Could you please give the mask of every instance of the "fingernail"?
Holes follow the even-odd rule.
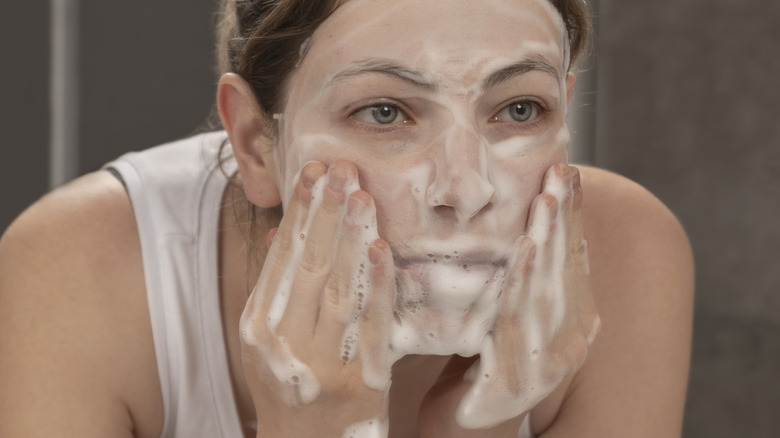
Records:
[[[354,215],[360,213],[364,209],[366,205],[359,197],[353,196],[349,196],[347,203],[347,213],[350,215]]]
[[[338,192],[342,191],[346,184],[347,176],[345,172],[339,167],[335,166],[331,166],[331,168],[329,171],[329,178],[328,182],[331,189]]]
[[[321,166],[311,165],[307,163],[307,165],[305,165],[301,174],[301,181],[305,189],[310,190],[319,178],[323,176],[324,172]]]
[[[303,187],[307,190],[311,190],[311,189],[316,181],[316,178],[313,178],[313,175],[307,174],[303,174],[301,180],[302,178],[302,183]]]
[[[578,168],[573,168],[572,175],[572,186],[574,190],[578,190],[581,189],[581,176]]]
[[[376,239],[369,247],[369,252],[368,250],[369,259],[372,264],[377,265],[382,262],[384,252],[387,250],[388,246],[387,242],[382,239]]]

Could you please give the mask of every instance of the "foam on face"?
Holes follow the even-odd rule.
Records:
[[[560,16],[547,0],[494,0],[470,12],[468,26],[447,21],[464,17],[445,13],[447,5],[413,0],[382,2],[381,9],[364,0],[350,0],[338,9],[305,45],[307,52],[292,80],[286,113],[274,117],[280,122],[279,144],[275,151],[277,172],[284,177],[281,188],[285,200],[290,200],[299,170],[311,159],[329,164],[340,157],[355,162],[360,172],[360,185],[374,197],[377,207],[377,220],[366,240],[382,236],[392,247],[397,269],[397,317],[392,332],[393,361],[404,354],[481,354],[481,376],[470,375],[475,382],[497,366],[492,334],[496,320],[498,297],[504,290],[516,238],[524,232],[529,203],[540,192],[542,174],[551,164],[565,160],[569,134],[565,123],[567,91],[565,77],[568,67],[568,39]],[[348,125],[333,122],[343,110],[343,97],[328,87],[341,80],[342,65],[358,65],[368,57],[394,61],[409,67],[417,81],[436,85],[431,89],[417,89],[417,96],[395,83],[382,90],[402,89],[397,95],[375,96],[348,77],[340,91],[366,97],[360,104],[372,103],[367,98],[385,97],[412,101],[419,107],[420,135],[388,143],[380,134],[367,145],[365,133],[353,134]],[[551,318],[542,320],[533,312],[524,316],[528,363],[523,394],[505,399],[473,391],[463,403],[458,419],[465,427],[481,427],[526,411],[560,382],[545,381],[543,351],[567,311],[561,283],[566,248],[561,244],[554,251],[555,268],[550,271],[547,299],[556,306]],[[558,79],[554,82],[537,72],[530,89],[550,100],[556,122],[542,132],[498,138],[486,129],[481,107],[493,91],[483,91],[483,80],[490,74],[530,54],[539,54],[557,65]],[[290,379],[289,367],[308,389],[295,395],[306,402],[316,398],[316,378],[286,350],[269,353],[279,380]],[[359,352],[360,326],[353,322],[344,335],[341,354],[349,361]],[[288,302],[282,293],[274,301],[268,325],[275,328]],[[351,428],[344,436],[379,436],[376,421]],[[364,371],[367,386],[380,387],[387,378],[382,372]],[[518,36],[508,44],[502,38],[502,25],[510,21]],[[485,414],[472,407],[501,399],[494,408],[495,418]],[[432,23],[429,18],[436,9],[445,17]],[[459,38],[451,29],[474,33]],[[563,233],[567,224],[559,223],[554,233]],[[443,217],[452,214],[450,224],[442,227]],[[355,263],[364,263],[365,254],[355,256]],[[534,241],[544,241],[546,236],[533,236]],[[470,7],[470,1],[454,8]],[[414,42],[403,38],[415,34]]]

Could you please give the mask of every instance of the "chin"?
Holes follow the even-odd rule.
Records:
[[[392,343],[393,348],[398,354],[451,355],[471,356],[480,353],[485,338],[493,328],[498,306],[497,298],[503,285],[505,274],[504,266],[499,263],[467,264],[452,263],[422,263],[397,266],[397,294]]]

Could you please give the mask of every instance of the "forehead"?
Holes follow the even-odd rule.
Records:
[[[564,65],[566,54],[566,34],[564,25],[556,9],[546,0],[347,0],[315,31],[303,63],[323,68],[336,69],[350,63],[361,62],[374,57],[395,59],[420,69],[445,66],[502,63],[501,57],[512,59],[530,54],[539,54],[555,65]]]

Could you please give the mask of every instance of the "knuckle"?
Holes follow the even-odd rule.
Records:
[[[303,253],[298,269],[298,275],[304,278],[317,279],[327,276],[330,270],[331,259],[332,255],[324,248],[316,242],[312,240]]]

